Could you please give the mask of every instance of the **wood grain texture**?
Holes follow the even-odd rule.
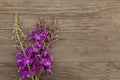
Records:
[[[41,80],[96,80],[120,80],[120,25],[120,0],[0,0],[0,80],[18,80],[18,75],[17,68],[15,64],[15,52],[17,51],[14,46],[14,41],[10,40],[10,38],[12,35],[11,33],[13,26],[14,13],[17,12],[20,19],[20,23],[25,33],[30,29],[35,27],[36,22],[38,21],[41,16],[44,16],[47,21],[46,22],[51,25],[54,23],[54,18],[56,18],[57,20],[56,28],[57,26],[59,29],[59,33],[60,39],[59,41],[54,43],[54,46],[51,52],[54,56],[53,69],[53,74],[44,74],[41,76]]]

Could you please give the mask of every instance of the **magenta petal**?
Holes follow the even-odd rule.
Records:
[[[34,45],[34,47],[39,48],[41,48],[42,45],[38,42],[37,41]]]
[[[33,50],[36,54],[37,53],[39,52],[39,48],[35,48],[34,46]]]
[[[46,57],[48,54],[48,50],[46,50],[43,52],[43,56]]]
[[[36,31],[35,29],[31,29],[28,33],[31,35],[32,35],[37,32]]]

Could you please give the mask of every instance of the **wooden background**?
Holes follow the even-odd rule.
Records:
[[[43,16],[47,19],[47,23],[52,24],[54,21],[55,16],[57,21],[56,27],[60,28],[59,29],[59,33],[60,39],[57,43],[56,41],[53,48],[51,51],[53,53],[54,57],[53,70],[53,74],[48,74],[42,75],[41,80],[120,80],[120,0],[0,0],[0,80],[18,80],[18,75],[17,68],[15,62],[15,55],[17,50],[14,46],[14,41],[10,40],[10,38],[12,35],[11,33],[13,25],[14,13],[17,12],[20,19],[20,22],[25,32],[29,30],[28,29],[35,27],[36,22],[38,21],[41,16]]]

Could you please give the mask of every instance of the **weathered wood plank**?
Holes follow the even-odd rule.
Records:
[[[119,45],[120,40],[119,36],[120,32],[119,28],[120,24],[118,20],[120,19],[88,19],[70,18],[58,18],[57,22],[57,26],[59,29],[60,41],[56,43],[55,44],[54,49],[52,50],[55,56],[55,59],[57,62],[62,61],[78,61],[76,62],[83,61],[118,61],[120,60],[119,57],[120,57],[119,52],[120,52]],[[30,23],[36,23],[35,20],[36,22],[35,18],[26,16],[27,17],[23,16],[25,17],[20,17],[22,26],[23,25],[25,25],[25,27],[23,27],[24,31],[28,31],[29,28],[33,28],[34,24],[31,25]],[[7,34],[10,33],[11,30],[0,30],[1,34],[1,42],[8,43],[8,46],[12,46],[11,43],[11,41],[8,42],[9,39],[11,35],[8,36]],[[13,48],[13,52],[8,53],[8,55],[11,55],[14,51],[14,49]],[[8,37],[4,37],[5,33]],[[1,55],[5,53],[6,49],[2,54]],[[1,47],[3,47],[3,43],[0,44],[2,44]],[[7,38],[6,39],[6,40],[3,39]],[[67,56],[67,60],[66,58]],[[74,59],[71,59],[72,58]]]
[[[120,72],[118,70],[120,69],[119,64],[120,66],[120,62],[89,62],[91,61],[87,62],[73,63],[69,62],[71,63],[66,62],[68,63],[53,63],[53,72],[55,73],[51,74],[43,74],[43,76],[41,78],[46,80],[47,79],[51,80],[56,79],[54,80],[58,79],[57,80],[62,78],[64,80],[68,80],[68,79],[72,80],[76,79],[75,80],[83,79],[81,80],[115,80],[113,79],[118,80],[120,78],[119,74]],[[16,79],[18,76],[17,69],[15,63],[11,62],[4,62],[0,63],[0,79],[4,79],[2,78],[9,80],[16,80]]]
[[[57,20],[57,26],[55,26],[59,28],[60,41],[56,42],[51,52],[54,56],[53,71],[54,73],[49,75],[45,74],[41,77],[42,79],[40,80],[96,80],[119,80],[120,78],[119,73],[120,75],[120,53],[119,55],[120,49],[119,50],[120,44],[120,21],[120,1],[118,0],[51,0],[53,1],[47,0],[0,0],[0,55],[0,80],[14,80],[18,79],[18,75],[17,70],[15,63],[15,52],[17,51],[14,46],[13,48],[14,42],[9,38],[13,35],[9,33],[11,33],[13,25],[14,13],[14,12],[18,12],[18,14],[20,18],[20,23],[26,34],[28,30],[29,29],[35,27],[35,24],[41,16],[45,16],[45,19],[46,17],[48,23],[52,24],[54,20],[55,16]]]
[[[71,17],[74,16],[84,18],[120,18],[120,7],[119,3],[120,3],[118,0],[107,0],[103,1],[103,0],[102,1],[96,0],[90,1],[92,0],[84,0],[86,1],[80,0],[75,1],[71,0],[66,0],[68,1],[62,0],[55,0],[51,1],[45,0],[28,0],[30,1],[26,0],[25,1],[23,0],[18,1],[14,0],[9,0],[5,1],[1,0],[0,3],[0,13],[3,14],[12,14],[16,11],[22,14],[32,15],[37,14],[35,15],[39,14],[53,16],[59,16],[64,17],[62,16],[66,17],[65,16]]]
[[[53,70],[54,73],[52,74],[47,75],[43,74],[47,77],[42,77],[46,80],[47,79],[53,80],[51,79],[55,79],[51,77],[53,77],[56,76],[55,78],[58,79],[63,77],[65,79],[70,79],[68,77],[72,75],[73,75],[74,78],[73,79],[76,77],[76,80],[79,80],[79,63],[75,63],[71,65],[73,65],[72,68],[74,69],[71,71],[72,70],[68,67],[72,64],[70,62],[70,64],[62,63],[53,63],[53,67],[54,65]],[[16,69],[15,63],[11,62],[13,63],[9,62],[6,63],[7,62],[5,62],[4,63],[0,63],[0,76],[1,74],[0,79],[5,77],[5,79],[11,80],[12,77],[14,79],[12,80],[16,80],[17,76],[18,77],[17,73],[18,75],[17,71],[17,67]],[[65,71],[64,73],[64,69],[68,69]],[[66,73],[66,75],[62,75],[65,73]],[[74,75],[75,73],[78,75]],[[58,75],[60,76],[57,77],[57,75]],[[67,65],[65,66],[64,64],[65,64]],[[75,71],[78,70],[77,72]],[[74,72],[73,74],[72,71]],[[8,67],[9,65],[9,69]]]

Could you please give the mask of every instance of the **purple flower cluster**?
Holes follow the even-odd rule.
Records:
[[[32,76],[33,75],[37,75],[38,77],[40,73],[47,72],[47,73],[51,72],[51,65],[53,60],[53,56],[51,54],[50,56],[49,50],[51,42],[53,39],[53,29],[51,29],[48,27],[43,27],[40,23],[37,28],[38,29],[34,29],[30,30],[28,34],[29,34],[28,41],[29,42],[25,48],[23,49],[26,50],[24,52],[21,50],[17,52],[16,57],[17,58],[16,63],[18,67],[19,70],[18,70],[20,74],[20,80],[25,80],[23,79],[28,78]],[[25,52],[25,55],[24,53]]]

